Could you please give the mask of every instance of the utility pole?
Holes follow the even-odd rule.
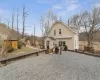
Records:
[[[35,28],[36,28],[34,23],[34,46],[36,46],[35,41]]]

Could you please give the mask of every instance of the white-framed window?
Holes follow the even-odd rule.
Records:
[[[59,43],[59,47],[61,45],[66,45],[66,42],[64,41],[59,41],[58,45]]]
[[[61,29],[59,29],[59,34],[61,34]]]

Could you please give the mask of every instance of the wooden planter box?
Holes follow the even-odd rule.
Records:
[[[53,49],[48,49],[46,52],[46,54],[52,53],[53,51]]]
[[[53,51],[53,49],[49,49],[49,53],[52,53]]]

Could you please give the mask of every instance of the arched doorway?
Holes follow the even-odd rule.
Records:
[[[46,41],[46,46],[48,50],[50,46],[50,41],[48,41],[50,40]]]

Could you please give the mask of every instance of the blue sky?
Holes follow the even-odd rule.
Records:
[[[100,0],[0,0],[0,15],[2,22],[8,23],[6,22],[9,21],[11,26],[11,15],[14,8],[15,13],[18,7],[19,9],[19,20],[20,24],[19,22],[20,32],[22,29],[22,18],[21,20],[22,16],[22,8],[24,3],[26,7],[26,11],[28,11],[28,15],[26,19],[26,33],[31,34],[33,34],[34,24],[36,25],[36,34],[37,36],[41,36],[40,23],[40,16],[44,14],[50,9],[51,9],[56,13],[57,13],[58,16],[61,16],[63,21],[66,22],[67,22],[67,19],[71,17],[73,15],[77,13],[79,13],[86,10],[90,10],[95,6],[99,6],[100,8]],[[16,19],[14,25],[15,27],[16,29]]]

